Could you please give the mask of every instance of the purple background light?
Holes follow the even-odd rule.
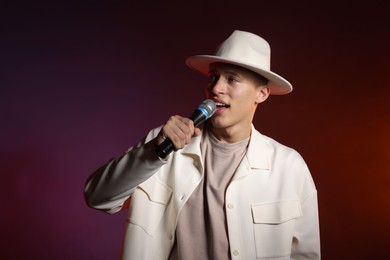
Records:
[[[87,177],[99,166],[137,142],[152,128],[163,123],[172,114],[189,115],[204,98],[205,77],[187,68],[183,62],[189,55],[213,53],[219,43],[237,29],[250,31],[262,36],[270,42],[272,50],[272,69],[290,81],[296,87],[291,95],[273,96],[259,107],[254,124],[263,133],[299,151],[308,163],[319,192],[319,202],[323,259],[386,259],[390,257],[388,246],[390,239],[390,112],[388,75],[390,66],[389,4],[385,1],[341,1],[318,3],[310,1],[272,1],[191,1],[134,3],[130,1],[33,1],[29,3],[6,1],[0,10],[0,59],[1,63],[0,92],[0,162],[2,210],[0,214],[1,234],[0,259],[119,259],[126,212],[110,215],[90,209],[85,204],[82,191]]]

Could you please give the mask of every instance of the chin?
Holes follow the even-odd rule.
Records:
[[[210,119],[211,123],[211,126],[215,128],[225,128],[229,125],[221,118],[214,118],[214,117]]]

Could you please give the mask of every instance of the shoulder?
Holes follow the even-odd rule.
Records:
[[[267,146],[272,148],[276,151],[278,152],[282,152],[282,153],[296,156],[301,157],[301,156],[298,151],[294,148],[281,143],[273,138],[270,137],[265,135],[261,134],[265,141],[267,145]]]
[[[279,154],[283,154],[284,156],[288,155],[302,158],[298,151],[293,148],[283,144],[276,140],[268,136],[261,133],[258,130],[254,129],[252,136],[253,139],[256,144],[256,146],[263,147],[261,148],[267,150],[270,152]]]
[[[262,153],[266,156],[268,161],[269,169],[273,174],[275,176],[279,176],[289,183],[295,183],[302,188],[305,187],[308,189],[305,194],[310,193],[315,190],[315,186],[308,166],[306,162],[299,152],[293,148],[285,145],[268,136],[262,134],[256,131],[255,138],[261,139],[263,143],[266,151]],[[256,159],[261,160],[260,157]]]
[[[307,166],[305,161],[299,152],[293,148],[283,144],[270,137],[263,134],[254,129],[250,146],[249,147],[248,153],[250,153],[250,159],[252,162],[257,161],[266,161],[270,169],[283,169],[289,172],[296,170],[300,172],[308,172]]]

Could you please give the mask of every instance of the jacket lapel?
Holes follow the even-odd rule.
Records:
[[[270,159],[272,155],[272,149],[266,145],[266,141],[263,135],[258,132],[252,125],[252,129],[251,136],[248,146],[248,150],[246,154],[238,167],[234,176],[232,180],[238,179],[244,177],[249,174],[251,174],[253,170],[270,170],[271,165],[270,163]]]

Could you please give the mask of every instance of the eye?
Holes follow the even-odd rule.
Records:
[[[218,81],[219,77],[218,75],[213,73],[214,74],[209,74],[208,79],[208,85],[211,86],[213,85]]]
[[[228,80],[228,82],[232,83],[240,81],[239,80],[237,77],[233,76],[229,76],[227,80]]]

